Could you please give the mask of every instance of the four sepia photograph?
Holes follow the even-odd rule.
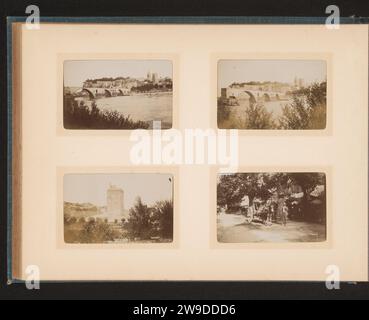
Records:
[[[219,129],[272,130],[325,130],[327,123],[327,63],[323,60],[241,60],[219,60],[217,66],[217,121]],[[326,187],[326,177],[324,173],[314,172],[251,172],[247,173],[222,173],[217,176],[217,238],[219,243],[298,242],[324,242],[327,238]],[[64,62],[63,125],[65,130],[124,130],[145,129],[152,130],[154,121],[160,121],[162,129],[172,129],[173,123],[173,61],[165,60],[69,60]],[[173,241],[173,177],[168,174],[69,174],[64,177],[64,200],[63,204],[64,224],[64,242],[72,244],[103,243],[169,243]]]

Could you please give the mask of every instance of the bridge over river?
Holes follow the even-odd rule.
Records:
[[[248,99],[252,103],[261,101],[266,102],[283,100],[287,100],[291,97],[287,93],[287,91],[259,90],[261,89],[237,88],[230,87],[226,88],[221,88],[221,96],[224,98],[228,98],[233,97],[239,100],[244,99]]]
[[[84,92],[88,94],[91,99],[94,99],[98,97],[108,97],[121,96],[125,96],[130,94],[130,89],[122,87],[104,88],[92,88],[84,87],[77,91],[77,93],[81,93]]]

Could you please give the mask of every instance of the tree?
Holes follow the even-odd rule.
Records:
[[[324,129],[326,125],[326,89],[327,91],[326,81],[321,83],[315,83],[309,87],[298,90],[292,93],[293,95],[293,102],[283,107],[283,113],[279,121],[279,125],[281,129]]]
[[[313,173],[308,172],[304,173],[289,173],[288,175],[291,180],[295,183],[301,186],[303,190],[305,193],[309,193],[318,185],[325,185],[325,174],[323,173]]]
[[[268,191],[266,188],[266,184],[263,180],[263,173],[238,173],[236,174],[229,174],[221,175],[217,187],[217,204],[222,207],[226,207],[232,210],[238,208],[239,205],[243,197],[247,195],[251,203],[255,197],[265,197]]]
[[[223,122],[229,119],[230,114],[230,110],[227,105],[226,101],[227,100],[221,97],[219,99],[218,97],[217,110],[218,113],[217,118],[218,124],[221,128]]]
[[[91,105],[91,110],[85,102],[81,99],[80,103],[71,96],[65,95],[64,100],[64,127],[67,129],[149,129],[149,123],[142,121],[135,121],[130,118],[130,116],[125,116],[116,110],[100,110],[94,100]]]
[[[132,238],[150,239],[152,227],[151,226],[151,221],[150,217],[151,211],[149,207],[143,203],[140,197],[137,197],[136,201],[133,207],[134,208],[130,208],[128,221],[126,225],[129,236]]]
[[[152,221],[152,225],[156,225],[157,233],[160,237],[167,239],[173,239],[173,205],[172,201],[165,200],[167,201],[160,201],[155,204],[153,208]]]
[[[229,209],[236,208],[240,205],[242,198],[247,195],[251,203],[255,197],[265,200],[269,199],[275,191],[276,193],[287,195],[289,194],[289,185],[293,184],[300,185],[305,195],[307,195],[318,185],[325,185],[325,177],[324,173],[238,173],[234,174],[225,174],[220,176],[217,187],[217,204],[221,207],[226,207]]]
[[[118,236],[117,232],[114,231],[109,225],[109,224],[102,221],[93,219],[89,219],[89,221],[83,224],[83,228],[79,236],[78,242],[85,243],[102,243],[110,241],[114,241]]]
[[[265,107],[261,104],[257,103],[250,103],[246,110],[246,119],[245,128],[250,129],[273,129],[275,126],[275,124],[272,117],[272,112],[268,112]]]

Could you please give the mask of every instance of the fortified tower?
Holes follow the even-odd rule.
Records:
[[[113,185],[110,185],[109,189],[107,191],[107,212],[108,220],[111,221],[117,220],[120,221],[123,217],[124,219],[124,190]]]

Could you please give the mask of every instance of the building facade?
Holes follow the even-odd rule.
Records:
[[[107,209],[106,211],[107,217],[109,221],[113,221],[117,220],[119,221],[124,218],[125,218],[124,213],[124,193],[123,189],[117,187],[112,185],[111,184],[109,188],[107,191]]]

